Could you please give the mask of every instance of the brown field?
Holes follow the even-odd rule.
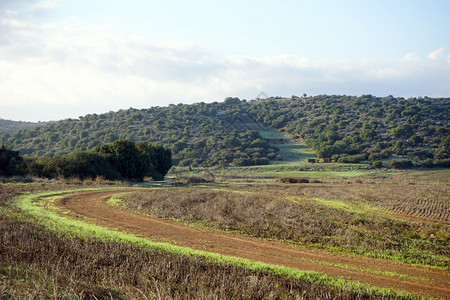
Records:
[[[449,275],[450,245],[450,184],[443,182],[398,179],[380,180],[362,178],[316,183],[280,183],[276,180],[270,183],[254,185],[218,185],[149,189],[123,195],[124,207],[113,207],[106,204],[107,197],[117,192],[87,192],[55,202],[71,217],[149,237],[153,240],[173,243],[192,248],[318,272],[384,287],[403,289],[424,296],[447,298],[450,293]],[[132,298],[165,299],[372,299],[382,298],[364,292],[354,292],[272,274],[211,262],[199,257],[184,257],[129,244],[121,244],[89,238],[72,237],[50,231],[11,205],[13,197],[24,191],[74,189],[74,185],[58,184],[0,185],[0,298],[77,298],[98,299],[103,298],[126,299]],[[101,187],[102,183],[90,183]]]
[[[128,208],[135,211],[141,211],[157,217],[178,219],[182,221],[197,223],[213,228],[241,232],[256,237],[290,241],[322,248],[339,247],[344,251],[358,254],[371,253],[371,256],[382,257],[386,254],[404,256],[405,247],[413,243],[415,248],[442,256],[442,260],[434,256],[422,257],[416,252],[416,262],[432,266],[449,266],[450,248],[446,247],[450,242],[450,227],[441,225],[448,225],[449,210],[447,197],[450,193],[447,185],[437,185],[430,192],[425,185],[407,185],[394,183],[360,184],[336,183],[327,184],[266,185],[233,187],[226,189],[193,188],[187,189],[162,189],[133,193],[124,197]],[[339,204],[348,204],[350,209],[343,209],[339,206],[332,206],[337,200]],[[310,201],[311,198],[326,199],[328,203]],[[366,203],[378,211],[364,211]],[[421,210],[428,211],[426,217],[422,216]]]
[[[82,239],[52,232],[41,226],[33,224],[34,220],[11,207],[12,199],[22,192],[71,189],[75,187],[62,184],[32,184],[30,185],[0,185],[0,299],[61,299],[65,298],[76,299],[266,299],[379,299],[383,298],[361,292],[354,292],[263,272],[252,271],[241,268],[207,261],[201,258],[176,256],[161,251],[144,249],[137,246],[101,241],[94,239]]]
[[[277,276],[209,262],[199,258],[189,258],[171,255],[163,252],[145,250],[135,246],[100,241],[93,239],[82,240],[48,232],[43,228],[29,223],[10,220],[1,218],[0,223],[0,299],[67,298],[92,299],[226,299],[230,298],[247,299],[286,299],[304,295],[304,299],[369,299],[363,294],[335,289],[300,280],[285,278]]]
[[[348,184],[338,184],[310,185],[300,191],[307,196],[341,200],[352,200],[359,201],[385,208],[392,212],[398,214],[400,218],[408,216],[415,217],[419,217],[417,221],[437,223],[444,223],[450,226],[450,189],[449,184],[439,183],[406,182],[386,181],[369,181],[365,182]]]
[[[387,260],[373,259],[328,253],[274,241],[266,241],[237,234],[226,233],[199,228],[188,227],[177,222],[133,214],[127,211],[108,206],[105,202],[110,195],[118,192],[88,192],[62,198],[56,202],[58,206],[68,211],[76,218],[85,217],[100,225],[115,228],[139,235],[147,236],[154,240],[167,242],[191,248],[233,256],[306,270],[316,271],[335,276],[343,276],[349,279],[384,287],[402,289],[427,296],[443,297],[449,294],[450,288],[448,284],[450,277],[447,271],[433,270],[427,268],[398,263]],[[386,273],[399,275],[392,276]]]

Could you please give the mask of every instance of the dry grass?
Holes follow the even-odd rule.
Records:
[[[318,184],[305,184],[295,185],[244,187],[235,187],[228,191],[196,188],[172,189],[160,189],[149,192],[138,192],[127,195],[124,199],[129,209],[140,211],[159,217],[178,219],[224,230],[232,230],[258,237],[286,240],[328,249],[337,248],[342,251],[378,257],[394,257],[400,260],[432,266],[448,267],[450,252],[448,245],[450,241],[450,227],[423,223],[403,221],[376,214],[342,209],[307,200],[295,202],[289,200],[290,196],[322,197],[328,199],[345,198],[349,201],[365,201],[371,191],[376,192],[376,187],[365,191],[366,184],[349,185],[345,184],[329,186]],[[392,192],[386,189],[386,193]]]
[[[375,297],[366,294],[335,289],[308,282],[206,261],[200,258],[174,256],[160,251],[152,251],[134,246],[89,239],[74,238],[50,232],[44,228],[36,225],[19,211],[12,209],[9,205],[12,198],[22,192],[73,189],[73,185],[62,183],[34,183],[30,184],[0,184],[0,299],[30,298],[133,299],[218,299],[371,299]],[[360,183],[344,182],[306,184],[286,184],[233,187],[228,190],[219,190],[195,188],[161,189],[131,194],[125,199],[129,208],[168,218],[175,218],[227,230],[237,230],[254,236],[275,238],[325,247],[338,247],[351,252],[369,251],[403,255],[409,259],[429,265],[448,266],[450,236],[448,226],[395,220],[380,215],[348,211],[309,201],[292,202],[286,199],[290,197],[316,197],[353,203],[366,203],[411,216],[424,216],[438,221],[448,220],[449,186],[445,184],[415,184],[380,181],[367,182]],[[109,183],[91,182],[100,186]],[[423,255],[427,251],[433,255]]]
[[[74,238],[49,231],[43,227],[34,224],[32,219],[9,206],[11,199],[24,191],[68,189],[67,184],[39,185],[30,185],[0,185],[0,299],[37,299],[46,298],[59,299],[63,298],[80,299],[373,299],[382,298],[360,292],[352,292],[309,282],[207,261],[203,258],[174,256],[161,251],[144,249],[137,246],[89,239]]]
[[[450,185],[443,183],[416,183],[385,181],[369,181],[362,184],[359,182],[355,184],[341,183],[335,183],[316,185],[306,185],[299,188],[290,188],[289,193],[293,195],[299,195],[347,201],[359,201],[385,208],[391,211],[402,214],[427,218],[438,221],[450,222]]]
[[[0,220],[0,298],[5,299],[31,298],[130,299],[284,299],[372,299],[373,297],[360,293],[339,290],[300,280],[291,279],[216,263],[208,262],[200,258],[189,258],[170,255],[163,252],[145,250],[136,246],[98,241],[94,239],[86,239],[73,238],[49,232],[44,228],[25,222],[16,221],[2,216]]]

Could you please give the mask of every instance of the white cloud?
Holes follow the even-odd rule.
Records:
[[[57,8],[60,7],[61,3],[61,0],[41,0],[27,7],[27,11],[33,13],[37,12],[46,11],[52,10]]]
[[[404,60],[409,61],[418,61],[420,60],[420,56],[419,56],[414,52],[413,52],[406,54],[403,58]]]
[[[225,58],[216,58],[197,47],[186,43],[153,41],[139,36],[123,36],[113,33],[109,27],[84,27],[74,20],[56,24],[41,24],[21,19],[13,14],[5,14],[0,20],[0,89],[0,118],[30,120],[43,120],[64,118],[131,107],[147,107],[181,102],[216,101],[231,95],[249,99],[255,97],[262,91],[274,96],[289,96],[293,94],[344,94],[355,95],[362,94],[412,96],[450,96],[450,60],[442,47],[430,53],[426,60],[412,52],[397,60],[369,59],[351,59],[338,61],[312,60],[294,55],[283,55],[262,57],[232,56]],[[51,8],[57,1],[39,1],[42,8]]]
[[[427,58],[435,61],[441,61],[445,60],[444,52],[444,48],[442,47],[440,48],[435,50],[428,54]]]

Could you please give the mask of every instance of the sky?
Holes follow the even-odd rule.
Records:
[[[370,94],[381,97],[391,95],[398,97],[450,97],[450,0],[294,0],[269,1],[165,0],[0,0],[0,118],[25,121],[42,121],[57,120],[130,108],[146,108],[171,104],[221,101],[228,96],[254,100],[263,91],[267,96],[315,95],[355,95]]]

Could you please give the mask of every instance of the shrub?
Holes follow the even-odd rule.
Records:
[[[436,167],[446,168],[450,168],[450,158],[445,158],[447,159],[440,159],[434,160],[433,165]]]
[[[383,165],[381,161],[379,160],[372,162],[372,167],[374,168],[378,168],[376,169],[381,168],[382,168]]]
[[[283,183],[309,183],[309,179],[303,178],[284,177],[282,178],[280,178],[279,181]]]
[[[363,154],[350,155],[346,156],[341,156],[338,160],[338,162],[343,163],[359,163],[362,161],[367,159],[368,158],[368,154],[367,153],[363,153]]]
[[[198,184],[205,183],[209,182],[209,181],[205,179],[206,178],[191,176],[193,177],[190,177],[187,181],[188,184]]]
[[[391,160],[389,163],[389,167],[393,169],[409,169],[413,167],[413,164],[411,160],[401,159],[397,160]]]

